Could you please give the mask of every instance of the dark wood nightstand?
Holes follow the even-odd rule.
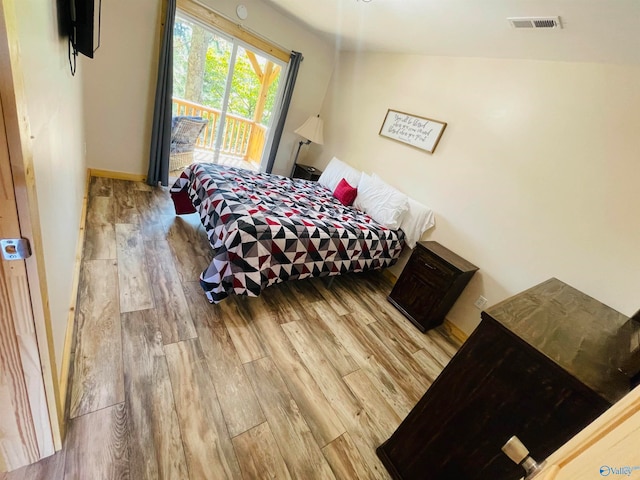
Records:
[[[306,165],[300,164],[296,164],[293,173],[292,178],[299,178],[313,181],[317,181],[322,173],[322,171],[314,167]]]
[[[478,268],[466,260],[434,241],[417,242],[418,243],[402,273],[393,288],[388,300],[397,308],[419,329],[423,332],[442,324],[447,313],[453,305]]]

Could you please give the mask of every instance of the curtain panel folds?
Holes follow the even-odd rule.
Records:
[[[158,71],[152,129],[149,167],[147,178],[147,184],[154,186],[160,185],[168,186],[169,170],[169,159],[171,136],[172,106],[173,74],[173,30],[176,12],[176,0],[165,0],[166,11],[163,28]]]
[[[294,89],[300,65],[303,59],[303,54],[295,51],[291,53],[289,65],[286,78],[281,106],[280,113],[275,129],[274,135],[265,170],[267,173],[271,173],[275,162],[277,150],[279,146],[292,96],[293,96]]]

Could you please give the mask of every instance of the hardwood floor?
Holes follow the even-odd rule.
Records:
[[[63,450],[37,464],[0,476],[0,480],[53,479],[244,479],[267,478],[294,479],[388,479],[388,475],[374,451],[395,429],[459,347],[442,329],[422,334],[385,300],[392,284],[379,272],[336,277],[329,288],[327,279],[311,279],[271,286],[258,298],[231,297],[216,305],[209,305],[198,283],[198,274],[207,266],[212,252],[196,215],[175,217],[167,189],[153,190],[141,183],[95,178],[91,180],[69,396],[69,427]]]

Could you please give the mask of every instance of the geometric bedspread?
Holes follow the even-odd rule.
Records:
[[[257,296],[265,287],[284,281],[384,268],[393,265],[399,256],[404,242],[404,233],[400,230],[390,230],[359,210],[342,205],[328,189],[314,182],[213,164],[193,164],[186,168],[170,190],[178,213],[198,212],[214,252],[212,263],[201,273],[200,282],[211,303],[219,303],[231,293],[242,295]],[[185,203],[196,208],[184,209]]]

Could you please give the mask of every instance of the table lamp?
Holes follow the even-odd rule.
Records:
[[[301,140],[299,143],[293,164],[290,177],[293,177],[298,158],[302,145],[305,144],[316,143],[322,145],[323,143],[323,122],[319,115],[311,116],[298,128],[294,132],[307,140],[305,141]]]

